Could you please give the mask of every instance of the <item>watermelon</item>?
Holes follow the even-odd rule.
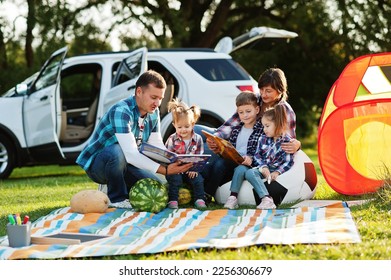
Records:
[[[131,189],[129,195],[129,199],[132,206],[136,211],[145,212],[150,212],[157,213],[164,209],[168,202],[168,192],[167,187],[158,181],[150,178],[145,178],[136,182]]]
[[[190,203],[192,199],[191,193],[189,189],[184,187],[180,187],[179,189],[178,196],[178,204],[181,205]]]

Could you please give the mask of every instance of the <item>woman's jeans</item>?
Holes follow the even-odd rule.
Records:
[[[212,134],[216,131],[214,130],[216,129],[205,126],[196,124],[194,128],[194,132],[202,136],[204,143],[204,153],[212,155],[208,162],[201,173],[204,179],[204,189],[207,194],[214,196],[218,187],[230,181],[231,181],[234,169],[238,165],[230,160],[225,160],[218,155],[212,152],[208,147],[206,143],[206,139],[202,132],[204,130]]]
[[[243,165],[240,165],[235,168],[230,188],[231,192],[239,193],[241,187],[244,180],[246,180],[251,184],[258,195],[260,199],[261,199],[269,194],[265,185],[262,179],[263,175],[259,172],[258,168],[251,168],[247,166]]]
[[[179,188],[185,181],[185,183],[189,183],[192,187],[193,188],[193,192],[194,200],[201,199],[205,200],[204,187],[204,180],[201,174],[199,173],[197,177],[191,178],[190,179],[186,173],[183,174],[179,174],[171,175],[166,176],[167,181],[169,184],[169,201],[178,201]]]
[[[159,178],[152,172],[147,170],[143,170],[127,163],[125,157],[119,144],[114,144],[103,149],[100,153],[96,155],[90,167],[86,172],[87,174],[94,182],[102,184],[107,184],[108,190],[108,197],[112,203],[119,202],[129,198],[129,189],[139,180],[145,178],[151,178],[161,182]]]
[[[208,162],[204,168],[202,172],[202,176],[204,177],[205,182],[204,186],[205,192],[212,196],[215,196],[216,191],[218,187],[230,181],[231,181],[234,170],[237,164],[230,160],[226,160],[215,154],[214,154]]]

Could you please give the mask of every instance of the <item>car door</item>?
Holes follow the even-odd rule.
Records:
[[[134,94],[135,89],[135,85],[138,78],[143,72],[147,71],[147,48],[143,47],[136,50],[132,52],[124,59],[122,61],[118,67],[114,76],[111,89],[107,93],[104,98],[103,103],[103,107],[105,113],[111,106],[119,101],[128,97]]]
[[[60,132],[61,118],[60,83],[61,70],[67,50],[67,46],[54,52],[51,56],[45,63],[41,69],[37,77],[28,89],[28,93],[23,103],[23,110],[22,108],[24,131],[27,146],[33,158],[40,162],[55,161],[64,157],[60,147],[58,137]]]
[[[215,48],[215,51],[224,53],[229,54],[239,49],[252,44],[264,38],[268,38],[283,39],[287,40],[292,39],[297,37],[298,35],[297,33],[289,31],[282,29],[270,28],[272,27],[259,26],[261,27],[254,27],[249,31],[233,39],[229,37],[223,37],[218,43]]]

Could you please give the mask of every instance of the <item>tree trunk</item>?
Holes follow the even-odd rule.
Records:
[[[25,55],[26,63],[28,68],[32,68],[34,63],[34,54],[32,46],[32,43],[34,38],[32,32],[34,28],[36,23],[35,12],[35,0],[27,0],[28,6],[27,25],[26,36]]]
[[[7,57],[5,44],[4,40],[4,36],[2,31],[0,27],[0,73],[8,68]]]

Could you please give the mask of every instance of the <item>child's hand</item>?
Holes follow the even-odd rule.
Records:
[[[214,141],[211,139],[207,138],[206,141],[208,148],[214,152],[215,153],[219,153],[220,151],[219,147],[218,146],[215,141]]]
[[[275,171],[270,174],[272,182],[273,181],[275,181],[280,174],[278,173],[280,172]]]
[[[198,176],[198,172],[192,171],[188,171],[187,173],[189,178],[193,179],[194,178]]]
[[[259,168],[259,172],[263,175],[264,178],[269,178],[270,174],[270,172],[268,168],[266,167],[262,167],[264,168]]]
[[[247,156],[243,156],[244,160],[241,164],[243,165],[250,166],[251,166],[252,162],[252,158],[246,155]]]

